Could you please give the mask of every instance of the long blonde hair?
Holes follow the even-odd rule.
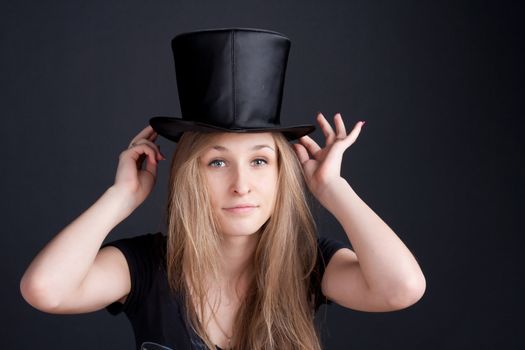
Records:
[[[290,145],[281,133],[273,133],[278,155],[278,183],[274,212],[258,233],[259,237],[252,261],[253,272],[245,296],[234,320],[233,350],[287,349],[321,350],[319,335],[314,323],[314,306],[310,278],[316,263],[317,249],[315,224],[309,208],[301,166]],[[171,166],[167,212],[168,235],[167,252],[167,271],[170,290],[183,296],[187,319],[191,321],[191,326],[210,350],[216,347],[206,334],[206,330],[199,320],[197,309],[200,313],[200,319],[204,321],[204,311],[210,275],[213,281],[218,281],[221,274],[219,262],[221,237],[217,229],[217,222],[211,208],[205,180],[199,169],[199,158],[211,142],[211,134],[185,132],[178,143]]]

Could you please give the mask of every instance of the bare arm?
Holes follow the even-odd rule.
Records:
[[[348,249],[341,249],[332,257],[323,276],[322,287],[323,294],[340,305],[358,310],[369,311],[389,311],[408,307],[420,299],[426,289],[426,280],[415,258],[405,245],[383,220],[355,193],[347,181],[340,176],[342,157],[345,150],[356,141],[364,122],[358,122],[348,135],[341,114],[334,115],[335,131],[320,112],[316,118],[326,138],[325,148],[321,148],[314,140],[307,136],[300,138],[300,144],[294,144],[295,150],[305,172],[305,177],[309,188],[322,205],[333,214],[342,226],[355,251]]]
[[[405,308],[417,302],[422,296],[425,290],[426,284],[425,278],[415,258],[399,237],[395,233],[353,190],[345,180],[341,180],[326,191],[324,199],[325,206],[337,219],[343,227],[355,251],[344,249],[336,253],[328,265],[322,282],[323,294],[345,307],[365,311],[390,311]]]
[[[148,126],[133,139],[136,145],[122,152],[120,156],[115,182],[94,204],[61,231],[38,253],[25,272],[20,282],[20,289],[24,299],[34,307],[46,312],[61,313],[87,312],[99,309],[113,301],[121,299],[129,293],[130,283],[126,260],[121,252],[113,247],[100,248],[104,240],[111,230],[128,216],[142,203],[152,190],[156,179],[157,161],[163,158],[158,147],[154,144],[157,134]],[[147,160],[145,169],[141,169],[145,156]]]

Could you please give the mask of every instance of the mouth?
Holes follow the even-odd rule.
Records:
[[[260,206],[249,204],[243,204],[227,208],[222,208],[226,211],[230,213],[248,213],[253,211],[259,207]]]

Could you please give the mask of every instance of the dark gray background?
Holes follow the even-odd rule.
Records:
[[[1,108],[2,127],[1,148],[6,157],[2,173],[2,261],[1,308],[2,346],[19,349],[45,348],[62,349],[132,349],[134,342],[131,328],[124,314],[114,318],[104,311],[81,315],[51,315],[35,310],[21,298],[18,282],[33,257],[53,236],[88,207],[113,183],[119,153],[154,114],[180,116],[170,41],[175,34],[196,29],[233,26],[263,28],[284,32],[292,41],[282,111],[283,120],[290,124],[312,122],[317,110],[330,117],[340,111],[349,126],[362,119],[367,121],[357,142],[345,153],[343,173],[363,200],[399,235],[417,258],[427,278],[427,292],[418,304],[394,313],[361,313],[334,305],[326,308],[325,349],[466,349],[495,348],[518,349],[525,346],[522,330],[524,283],[521,254],[523,178],[524,59],[522,26],[523,12],[518,2],[430,1],[3,1],[0,12]],[[162,230],[167,179],[167,161],[161,165],[157,186],[145,203],[109,235],[108,240]],[[345,241],[344,232],[326,212],[319,211],[319,225],[323,234]],[[170,156],[174,148],[167,140],[159,140],[162,150]]]

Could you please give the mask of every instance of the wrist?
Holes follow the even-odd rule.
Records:
[[[339,197],[344,194],[349,192],[347,191],[352,189],[351,188],[348,182],[342,177],[339,177],[326,184],[316,197],[321,204],[328,210],[332,212],[332,211],[336,209]]]
[[[103,194],[101,198],[104,202],[106,202],[110,210],[118,217],[122,220],[131,214],[138,206],[135,202],[133,195],[121,188],[114,185],[111,185]]]

